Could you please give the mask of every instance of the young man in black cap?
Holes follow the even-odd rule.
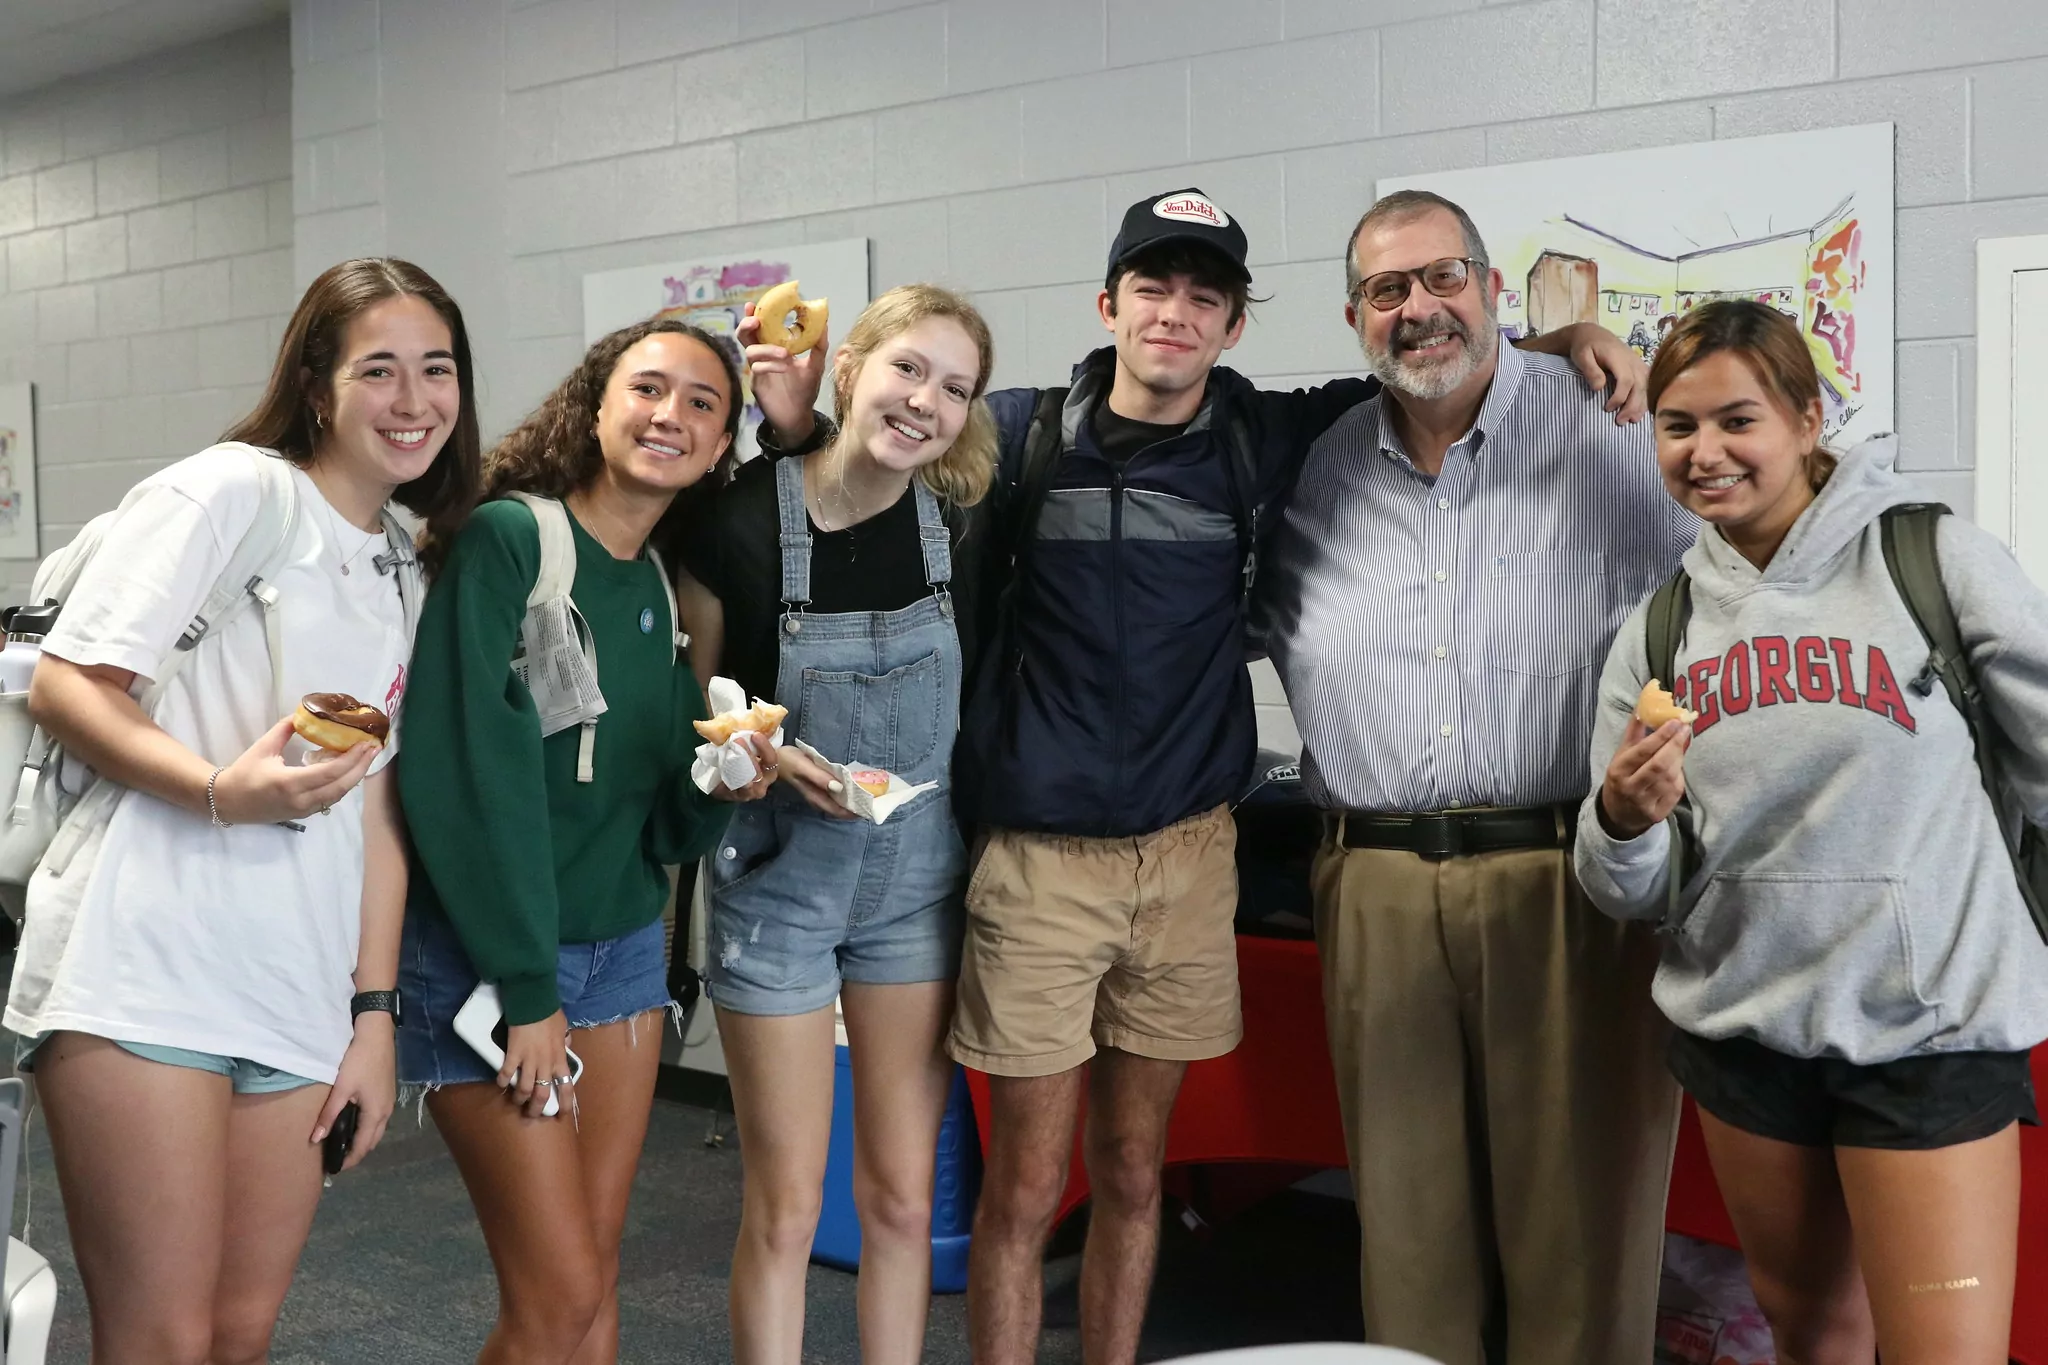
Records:
[[[962,816],[979,830],[951,1055],[991,1076],[992,1116],[970,1262],[970,1332],[977,1365],[1033,1361],[1039,1333],[1043,1252],[1066,1180],[1085,1062],[1090,1062],[1084,1150],[1093,1204],[1081,1279],[1082,1356],[1092,1365],[1133,1361],[1156,1255],[1164,1133],[1187,1062],[1229,1052],[1241,1036],[1233,926],[1237,892],[1230,804],[1249,782],[1257,746],[1243,610],[1258,547],[1312,442],[1344,412],[1377,392],[1377,380],[1343,380],[1309,391],[1263,392],[1216,360],[1242,336],[1251,285],[1243,228],[1198,189],[1143,199],[1124,215],[1097,308],[1115,342],[1079,363],[1070,389],[1000,391],[987,397],[1002,436],[998,483],[979,517],[990,528],[996,605],[965,700],[953,775]],[[1614,406],[1635,405],[1644,369],[1617,337],[1588,325],[1541,338],[1601,384],[1616,376]],[[804,432],[773,432],[770,448],[799,448]]]

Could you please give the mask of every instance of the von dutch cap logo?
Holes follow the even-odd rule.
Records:
[[[1153,205],[1152,212],[1160,218],[1201,224],[1218,228],[1229,227],[1230,219],[1222,209],[1202,195],[1191,193],[1182,193],[1165,197]]]

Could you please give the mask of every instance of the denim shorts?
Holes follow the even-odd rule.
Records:
[[[397,1069],[401,1085],[434,1086],[495,1081],[496,1073],[453,1029],[453,1019],[480,981],[451,923],[440,914],[406,914],[398,974],[404,1014],[397,1030]],[[570,1030],[613,1024],[669,1005],[663,922],[657,919],[643,928],[597,942],[560,944],[557,965],[557,988]]]
[[[781,1017],[830,1007],[844,982],[884,985],[953,981],[960,968],[966,854],[944,793],[929,793],[882,825],[815,814],[794,797],[772,790],[769,797],[737,807],[712,860],[709,889],[711,950],[705,992],[721,1011]]]
[[[260,1064],[249,1059],[174,1047],[114,1039],[115,1044],[126,1052],[152,1062],[211,1072],[231,1079],[233,1093],[240,1095],[284,1092],[320,1083],[308,1078]],[[45,1032],[37,1037],[16,1039],[16,1072],[32,1073],[34,1053],[53,1035]]]

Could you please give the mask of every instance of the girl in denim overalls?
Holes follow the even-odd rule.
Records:
[[[838,434],[818,451],[744,465],[708,524],[679,553],[695,577],[680,592],[700,674],[721,671],[788,708],[777,788],[734,822],[711,858],[708,980],[729,1072],[745,1165],[745,1198],[730,1287],[734,1355],[744,1365],[799,1360],[806,1262],[819,1211],[831,1121],[836,1001],[841,1002],[854,1070],[857,1111],[854,1193],[863,1228],[860,1330],[866,1360],[913,1362],[921,1355],[929,1283],[929,1220],[936,1140],[952,1068],[942,1049],[958,964],[967,856],[950,808],[949,771],[964,666],[953,597],[954,550],[942,506],[975,503],[993,480],[994,429],[981,400],[993,363],[987,326],[965,300],[929,285],[892,289],[863,313],[835,358]],[[937,785],[877,825],[844,810],[828,772],[793,746],[799,738],[836,761]],[[757,393],[774,418],[783,401],[806,408],[826,348],[792,359],[780,348],[749,346]]]

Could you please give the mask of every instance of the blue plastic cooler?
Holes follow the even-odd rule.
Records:
[[[939,1134],[932,1215],[932,1288],[935,1292],[960,1293],[966,1288],[970,1231],[982,1168],[979,1140],[964,1076],[956,1066]],[[853,1078],[847,1046],[836,1047],[832,1128],[824,1181],[823,1202],[812,1253],[814,1261],[845,1269],[858,1269],[862,1235],[853,1197],[854,1129]]]

